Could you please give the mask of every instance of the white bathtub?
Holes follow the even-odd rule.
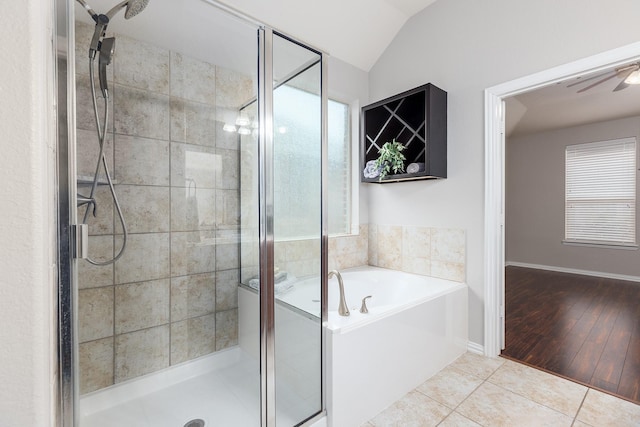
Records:
[[[343,271],[345,294],[352,315],[343,317],[337,315],[337,283],[329,282],[328,352],[328,410],[329,424],[335,427],[359,426],[439,371],[466,351],[468,339],[467,284],[372,267],[362,267]],[[362,314],[358,311],[362,297],[372,295],[367,302],[369,314]]]
[[[337,278],[329,279],[329,317],[325,325],[327,333],[327,404],[329,425],[336,427],[359,426],[456,359],[466,351],[468,339],[467,284],[390,270],[366,266],[341,271],[344,283],[345,295],[351,315],[347,317],[338,316],[337,310],[339,299]],[[284,323],[295,327],[297,336],[314,333],[318,325],[313,319],[319,317],[320,303],[318,277],[298,281],[292,290],[277,297],[284,303],[277,306]],[[257,345],[257,295],[240,287],[240,346],[246,348]],[[368,314],[359,313],[362,298],[372,295],[367,301]],[[249,353],[258,353],[256,347]],[[287,305],[297,308],[287,310]]]

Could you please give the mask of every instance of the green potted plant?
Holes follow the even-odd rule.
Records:
[[[386,142],[379,151],[379,155],[374,167],[379,168],[380,172],[379,181],[383,179],[393,171],[394,174],[405,171],[404,162],[406,159],[402,152],[406,147],[394,140],[391,142]]]

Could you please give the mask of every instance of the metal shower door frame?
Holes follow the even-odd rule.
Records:
[[[321,281],[321,325],[325,324],[328,317],[327,307],[328,265],[327,190],[328,153],[327,142],[327,105],[328,101],[327,54],[274,29],[216,0],[200,0],[258,27],[258,92],[260,127],[259,150],[259,215],[260,275],[261,279],[260,308],[261,426],[275,427],[275,315],[274,272],[273,155],[273,38],[275,34],[316,53],[321,56]],[[58,124],[56,185],[58,197],[57,233],[58,247],[58,360],[59,376],[57,425],[64,427],[78,426],[77,403],[79,395],[77,364],[78,359],[76,318],[78,282],[74,228],[77,224],[76,158],[75,63],[74,0],[53,0],[58,24],[56,34],[63,34],[53,44],[56,61],[57,110]],[[322,325],[321,410],[305,421],[302,425],[309,425],[326,415],[326,329]],[[62,60],[66,61],[66,71],[57,67]],[[64,84],[67,90],[60,92]],[[59,43],[66,38],[66,44]]]

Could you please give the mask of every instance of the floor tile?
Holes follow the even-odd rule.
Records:
[[[549,407],[571,417],[575,417],[587,391],[587,387],[525,365],[507,360],[487,381],[541,404]]]
[[[451,366],[444,369],[418,387],[417,390],[431,398],[451,408],[455,408],[475,390],[484,380],[474,375]]]
[[[468,418],[486,427],[499,426],[511,427],[516,426],[522,427],[529,426],[564,426],[569,427],[572,423],[572,418],[488,382],[485,382],[475,391],[455,410]]]
[[[481,425],[463,416],[456,412],[453,412],[438,425],[438,427],[482,427]]]
[[[635,404],[615,397],[589,388],[589,390],[577,417],[577,420],[593,426],[614,426],[619,427],[630,426],[640,426],[640,405]]]
[[[451,410],[428,397],[416,391],[412,391],[379,414],[370,421],[375,427],[411,427],[434,426],[444,419],[451,411]]]
[[[454,361],[450,366],[479,377],[484,380],[488,377],[506,361],[502,358],[489,358],[472,353],[467,352]]]

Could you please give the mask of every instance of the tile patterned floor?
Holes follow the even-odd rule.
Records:
[[[535,426],[598,427],[612,426],[619,427],[640,427],[640,406],[584,386],[512,361],[500,358],[492,359],[470,353],[466,353],[450,365],[367,422],[361,427],[425,427],[429,426],[452,427],[477,426],[488,427],[498,426],[513,427]]]

